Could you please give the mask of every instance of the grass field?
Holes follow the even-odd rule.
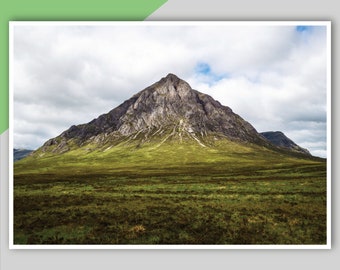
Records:
[[[16,162],[14,168],[14,244],[188,244],[231,244],[326,244],[326,162],[322,160],[297,158],[252,145],[243,146],[230,142],[218,146],[218,151],[214,148],[205,149],[197,144],[179,145],[168,143],[156,151],[153,147],[137,148],[116,147],[107,151],[103,150],[89,151],[85,154],[85,148],[74,150],[62,155],[40,158],[32,157]]]

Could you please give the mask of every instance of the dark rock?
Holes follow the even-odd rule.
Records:
[[[309,151],[306,149],[301,147],[294,142],[290,139],[283,133],[280,131],[269,131],[267,132],[262,132],[261,135],[262,135],[269,141],[276,146],[296,152],[302,153],[307,155],[311,155]]]

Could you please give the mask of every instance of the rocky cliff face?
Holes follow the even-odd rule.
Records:
[[[54,145],[55,152],[64,152],[68,150],[68,141],[71,139],[75,142],[80,145],[95,141],[96,143],[120,140],[125,138],[138,139],[142,141],[151,140],[153,136],[159,136],[176,137],[181,139],[185,136],[194,140],[203,145],[202,140],[206,137],[212,135],[227,138],[231,140],[245,142],[250,142],[262,144],[267,144],[267,142],[251,125],[236,114],[228,107],[222,105],[212,97],[192,89],[188,83],[182,80],[172,73],[168,75],[152,85],[141,91],[108,113],[102,115],[88,123],[71,127],[59,136],[46,142],[45,147]]]

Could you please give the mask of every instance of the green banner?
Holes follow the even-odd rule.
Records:
[[[45,20],[52,21],[104,21],[131,20],[138,21],[143,20],[168,0],[60,0],[56,1],[48,0],[2,0],[0,3],[0,38],[1,42],[0,53],[1,64],[0,69],[1,73],[0,86],[0,134],[8,129],[9,123],[8,103],[9,99],[9,76],[8,61],[9,63],[8,51],[9,21],[41,21]]]

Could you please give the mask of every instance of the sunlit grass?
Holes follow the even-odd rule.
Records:
[[[55,157],[27,158],[15,164],[14,195],[14,244],[326,244],[326,165],[324,160],[297,158],[252,145],[240,145],[236,143],[221,141],[216,148],[204,148],[196,144],[182,144],[168,143],[155,150],[155,145],[148,145],[139,148],[122,146],[114,147],[104,152],[100,150],[84,154],[82,148]]]

